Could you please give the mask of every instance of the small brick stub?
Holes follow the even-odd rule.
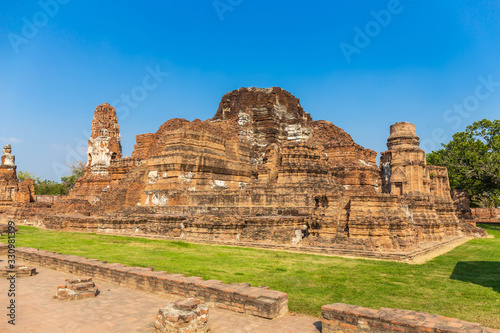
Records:
[[[155,321],[154,325],[155,329],[154,333],[204,333],[209,332],[209,325],[208,320],[209,316],[208,311],[208,306],[195,298],[188,298],[171,303],[159,310],[159,312],[155,317]]]
[[[428,313],[386,308],[381,308],[380,310],[370,309],[358,306],[338,303],[322,306],[322,333],[354,333],[363,332],[392,333],[396,332],[411,333],[481,333],[485,332],[492,333],[500,333],[500,330],[493,329],[484,327],[477,323],[473,323]]]
[[[36,274],[36,268],[24,265],[15,265],[14,268],[10,268],[10,266],[5,266],[5,268],[0,268],[0,277],[5,278],[9,278],[14,277],[18,278],[23,277],[28,277],[32,276]]]
[[[54,298],[64,300],[74,300],[90,298],[96,297],[98,295],[99,291],[95,284],[90,277],[82,277],[78,278],[74,278],[66,279],[66,283],[62,285],[57,286],[58,290]]]

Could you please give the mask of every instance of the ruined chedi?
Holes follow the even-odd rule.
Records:
[[[88,144],[87,158],[88,157],[87,165],[90,169],[92,175],[107,175],[108,171],[107,170],[111,161],[122,157],[122,149],[120,141],[121,139],[117,117],[115,108],[106,103],[96,108],[92,122],[91,135]]]
[[[3,153],[1,157],[0,172],[0,213],[5,212],[17,204],[28,203],[34,201],[34,187],[33,180],[29,179],[19,183],[17,176],[15,161],[15,155],[12,154],[12,146],[9,144],[4,146]]]
[[[254,245],[307,247],[315,251],[388,252],[408,253],[424,242],[435,241],[442,242],[464,234],[453,209],[446,168],[428,166],[413,124],[398,123],[391,126],[387,152],[382,153],[380,168],[376,162],[377,153],[355,143],[350,135],[328,121],[314,121],[292,94],[280,88],[241,88],[224,95],[213,118],[205,121],[198,120],[171,119],[160,126],[157,132],[137,135],[132,157],[122,158],[119,127],[115,109],[108,104],[99,105],[94,112],[86,173],[77,183],[67,199],[54,206],[51,214],[45,214],[41,219],[47,228],[158,235],[179,239]]]
[[[122,158],[122,152],[120,131],[115,108],[106,103],[95,108],[91,130],[91,135],[88,141],[87,160],[85,171],[86,177],[77,182],[74,189],[70,194],[70,198],[76,198],[85,200],[89,199],[91,201],[98,198],[108,187],[110,183],[110,179],[108,171],[112,161],[118,160]]]

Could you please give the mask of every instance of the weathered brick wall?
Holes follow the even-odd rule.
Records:
[[[36,201],[34,196],[35,192],[34,185],[34,181],[31,179],[25,179],[19,184],[18,191],[16,198],[16,202],[23,204],[32,202]]]
[[[336,333],[343,332],[347,333],[364,332],[395,332],[418,333],[422,332],[457,333],[461,332],[466,333],[499,333],[500,330],[483,327],[481,324],[468,322],[457,319],[421,312],[384,308],[378,310],[366,308],[358,306],[339,303],[329,305],[322,306],[322,333]]]
[[[52,203],[59,201],[65,197],[66,196],[54,195],[35,195],[35,202]]]
[[[454,203],[455,209],[457,216],[460,220],[471,224],[475,226],[475,222],[473,221],[470,204],[470,197],[467,191],[459,189],[451,189],[450,192],[452,199]]]
[[[7,211],[16,201],[16,196],[18,191],[19,185],[16,172],[16,168],[14,165],[13,167],[4,165],[0,165],[0,213]]]
[[[500,223],[500,208],[473,208],[471,209],[472,213],[472,216],[475,222],[478,223]]]
[[[158,135],[155,133],[148,133],[144,134],[136,135],[136,145],[134,146],[134,150],[132,154],[132,158],[145,159],[151,156],[154,148],[155,148],[158,140]]]
[[[32,202],[30,203],[24,203],[26,204],[17,203],[13,204],[11,208],[5,213],[0,215],[0,222],[17,221],[17,223],[22,223],[28,225],[33,225],[40,226],[44,224],[42,220],[38,217],[44,215],[45,215],[52,211],[52,203],[36,202]]]
[[[155,271],[151,268],[133,267],[128,267],[122,264],[112,263],[70,255],[66,255],[29,248],[16,248],[16,255],[19,260],[41,266],[78,275],[102,279],[135,289],[158,293],[173,294],[185,297],[194,297],[212,303],[217,307],[265,318],[272,319],[285,315],[288,310],[288,297],[286,293],[270,290],[265,287],[252,287],[247,283],[233,284],[225,284],[217,280],[204,280],[200,277],[186,277],[181,274],[172,274],[162,271]]]

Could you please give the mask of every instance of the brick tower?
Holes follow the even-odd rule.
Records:
[[[381,154],[381,168],[382,174],[383,192],[400,195],[421,195],[430,194],[430,180],[426,164],[426,159],[425,152],[419,148],[419,138],[415,133],[415,125],[407,122],[400,122],[390,126],[390,134],[387,144],[388,150]]]
[[[93,175],[107,175],[111,159],[112,160],[118,159],[122,157],[121,137],[115,108],[106,103],[105,103],[96,107],[94,114],[91,131],[91,136],[88,143],[88,149],[87,154],[88,160],[87,164],[90,168]]]

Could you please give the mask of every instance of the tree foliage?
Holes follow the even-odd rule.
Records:
[[[478,206],[496,206],[500,204],[500,120],[488,120],[484,119],[466,127],[465,131],[453,134],[453,139],[447,144],[443,144],[443,149],[427,154],[427,160],[428,164],[438,165],[447,167],[449,172],[450,182],[452,188],[460,188],[466,190],[471,197],[472,204]]]
[[[49,180],[40,180],[35,182],[35,194],[38,195],[65,195],[69,193],[69,190],[64,184]]]
[[[70,176],[65,177],[61,177],[62,182],[68,190],[68,191],[72,189],[73,188],[75,184],[77,179],[81,178],[84,175],[85,163],[81,161],[79,161],[74,164],[70,166],[71,172]]]
[[[27,179],[31,179],[35,181],[35,184],[39,179],[39,177],[37,177],[32,173],[25,171],[18,171],[17,173],[17,177],[19,181],[20,182],[21,182]]]
[[[69,176],[65,176],[61,177],[61,182],[54,181],[45,179],[43,180],[39,177],[30,172],[24,171],[20,171],[16,174],[20,182],[26,179],[33,179],[34,182],[35,192],[36,195],[67,195],[74,186],[77,179],[83,176],[85,166],[84,162],[79,161],[74,164],[70,166],[71,170],[71,174]]]

